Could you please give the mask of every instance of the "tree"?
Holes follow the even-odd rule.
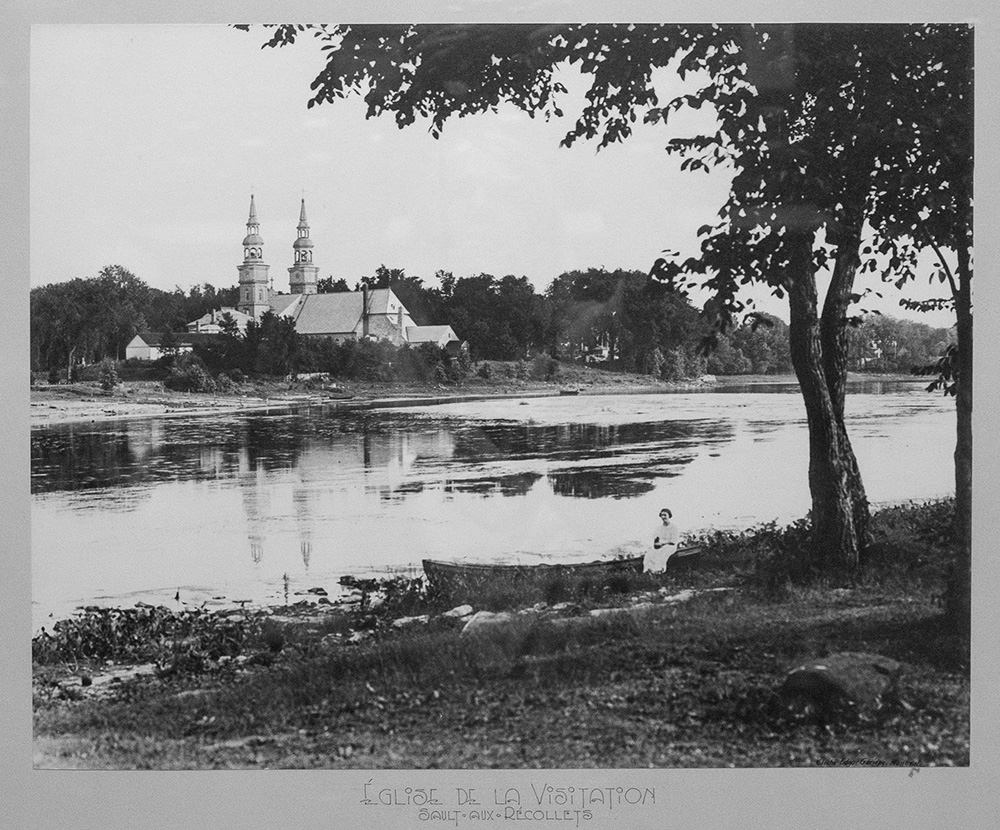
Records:
[[[511,360],[525,357],[528,347],[541,343],[541,318],[535,314],[540,299],[526,278],[505,277],[499,280],[489,273],[447,281],[447,294],[443,297],[444,311],[457,335],[468,342],[473,356],[477,359]]]
[[[369,117],[391,112],[401,128],[427,117],[431,136],[439,135],[447,118],[495,110],[502,100],[547,118],[562,115],[557,98],[564,89],[554,70],[567,62],[589,77],[585,107],[562,144],[599,137],[599,148],[628,137],[640,113],[649,122],[665,122],[679,108],[711,106],[719,128],[712,134],[672,140],[667,148],[683,156],[682,168],[696,170],[724,166],[734,173],[731,191],[716,224],[703,227],[701,255],[682,262],[664,258],[655,265],[653,275],[675,287],[700,283],[716,295],[716,327],[723,332],[748,308],[738,295],[746,283],[761,282],[789,301],[791,358],[806,406],[810,446],[809,482],[812,499],[813,557],[817,566],[850,574],[861,564],[868,539],[869,505],[844,421],[849,307],[857,297],[853,290],[866,230],[887,231],[887,223],[865,224],[872,217],[877,189],[907,182],[894,160],[919,151],[922,139],[909,129],[910,116],[936,66],[934,50],[913,48],[922,31],[934,40],[933,26],[847,26],[603,25],[536,26],[336,26],[311,29],[327,52],[327,64],[313,83],[312,106],[363,90]],[[706,79],[700,87],[660,107],[652,77],[663,66]],[[278,26],[267,46],[292,44],[305,27]],[[821,307],[816,276],[826,267],[832,280]]]
[[[31,290],[31,317],[33,358],[49,366],[65,363],[70,374],[78,361],[95,362],[107,357],[114,359],[123,358],[125,347],[137,332],[145,328],[151,290],[146,284],[119,264],[102,268],[97,277],[75,279]]]
[[[810,486],[813,498],[814,547],[823,565],[851,572],[862,562],[867,536],[868,504],[843,418],[848,348],[849,305],[855,300],[854,283],[858,270],[878,268],[876,249],[864,244],[866,233],[876,234],[878,251],[889,254],[888,267],[897,271],[904,263],[896,234],[876,216],[881,195],[904,184],[903,167],[894,161],[920,152],[925,137],[911,129],[910,116],[926,96],[921,79],[933,73],[937,57],[913,46],[922,37],[934,37],[927,26],[781,26],[750,30],[739,42],[724,33],[706,38],[694,66],[709,70],[713,79],[694,100],[715,105],[721,127],[716,135],[672,142],[672,150],[687,154],[692,166],[707,167],[729,159],[737,169],[729,199],[716,226],[703,228],[702,255],[685,263],[661,261],[660,272],[669,280],[684,274],[712,274],[707,283],[722,300],[722,328],[743,309],[737,290],[748,281],[764,282],[789,299],[791,356],[806,405],[810,436]],[[832,280],[821,309],[817,292],[816,273],[827,266]],[[653,117],[667,117],[669,107],[652,111]]]
[[[294,371],[297,352],[297,337],[294,318],[277,315],[269,310],[263,313],[259,321],[250,320],[247,324],[243,337],[245,361],[243,369],[269,375],[284,375]]]
[[[733,348],[745,355],[750,365],[750,371],[756,374],[769,374],[790,372],[792,368],[789,347],[788,326],[781,319],[769,314],[759,313],[747,318],[739,325],[732,329],[727,338]]]
[[[167,327],[162,331],[159,345],[159,349],[166,365],[171,367],[180,351],[180,343],[176,334],[173,329]]]
[[[30,295],[30,309],[32,352],[39,366],[51,369],[60,365],[66,366],[67,372],[71,374],[75,355],[83,339],[85,316],[81,301],[84,294],[83,280],[77,279],[65,283],[48,285],[32,289]]]
[[[624,368],[634,371],[647,371],[654,351],[658,349],[662,355],[671,349],[686,349],[704,334],[700,316],[688,301],[659,283],[651,281],[644,272],[617,270],[592,269],[568,272],[556,278],[546,291],[547,304],[545,341],[552,348],[565,348],[571,356],[590,351],[600,343],[609,347],[609,356]]]
[[[144,282],[120,265],[109,265],[100,270],[95,288],[99,295],[97,314],[92,321],[99,331],[98,337],[102,354],[116,359],[123,358],[126,345],[139,331],[145,328],[149,289]]]
[[[340,278],[334,282],[332,275],[319,280],[317,284],[317,293],[331,293],[350,292],[350,288],[344,278]]]
[[[903,121],[913,140],[897,145],[895,154],[886,158],[880,177],[882,181],[871,220],[885,239],[904,239],[904,251],[883,242],[879,252],[895,257],[902,267],[883,275],[901,287],[917,277],[917,252],[926,248],[933,252],[937,266],[931,278],[947,286],[947,297],[925,301],[903,301],[902,305],[918,311],[950,307],[956,312],[957,338],[944,389],[955,396],[957,421],[955,459],[956,497],[956,559],[945,608],[952,625],[968,630],[971,618],[973,335],[972,293],[973,259],[973,32],[969,26],[924,26],[910,33],[908,45],[915,57],[909,76],[912,108]]]

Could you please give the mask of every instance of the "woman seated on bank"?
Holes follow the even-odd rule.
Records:
[[[660,510],[660,522],[654,531],[653,552],[647,552],[644,557],[644,570],[648,572],[662,572],[666,570],[668,560],[677,551],[679,542],[679,528],[672,523],[672,511],[666,507]]]

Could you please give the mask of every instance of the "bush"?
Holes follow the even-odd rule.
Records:
[[[226,393],[230,393],[235,389],[236,385],[232,379],[226,373],[221,373],[214,378],[215,391]]]
[[[479,366],[476,374],[481,378],[488,380],[493,378],[494,374],[494,370],[492,364],[487,361],[483,361]]]
[[[56,622],[51,633],[44,630],[32,639],[32,660],[40,665],[91,660],[155,661],[162,667],[180,668],[181,664],[190,666],[189,670],[198,670],[204,660],[239,654],[245,641],[256,634],[261,618],[240,622],[199,610],[174,612],[164,607],[141,606],[125,609],[88,607],[81,615]]]
[[[657,345],[647,357],[645,361],[645,366],[646,374],[659,378],[662,376],[664,367],[666,360],[661,350]]]
[[[101,361],[100,368],[100,387],[106,391],[110,391],[120,383],[116,362],[107,358]]]
[[[545,353],[538,353],[532,360],[530,370],[530,374],[533,379],[540,380],[552,380],[558,376],[560,368],[559,362]]]
[[[87,364],[89,365],[74,366],[70,377],[71,382],[98,382],[101,378],[101,364]]]
[[[472,370],[472,363],[471,358],[467,344],[463,343],[459,349],[458,354],[450,358],[449,367],[449,371],[453,379],[457,381],[461,381],[468,377]],[[448,352],[442,348],[443,354],[448,358]]]
[[[668,349],[663,356],[663,362],[661,363],[660,374],[663,379],[667,381],[674,381],[681,380],[690,375],[687,369],[687,361],[686,356],[683,350],[679,348]]]
[[[204,367],[200,359],[190,353],[178,357],[163,384],[168,388],[175,391],[196,392],[208,393],[216,391],[217,386],[215,381]]]
[[[117,364],[118,375],[121,381],[163,381],[167,375],[167,369],[149,361],[132,358]]]

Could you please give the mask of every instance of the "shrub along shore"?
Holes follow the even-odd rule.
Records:
[[[494,585],[469,595],[442,595],[421,578],[349,583],[351,598],[333,603],[321,588],[286,608],[175,612],[165,608],[88,609],[32,639],[35,761],[39,767],[136,768],[467,768],[894,766],[967,765],[969,761],[969,644],[943,627],[940,602],[950,560],[952,502],[886,508],[874,517],[875,540],[863,573],[851,584],[835,584],[796,566],[796,554],[807,541],[807,523],[707,535],[698,566],[660,575],[636,574],[600,580],[551,577],[526,586]],[[882,664],[900,667],[879,693],[848,700],[790,698],[783,683],[789,669],[822,657],[833,666],[844,655],[877,655]]]

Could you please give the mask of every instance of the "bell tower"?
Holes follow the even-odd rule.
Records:
[[[253,195],[251,195],[250,209],[247,225],[247,234],[243,241],[244,253],[243,263],[238,267],[239,275],[239,297],[237,309],[257,319],[270,308],[268,286],[268,265],[263,262],[263,240],[259,233],[259,223],[257,218]]]
[[[294,258],[294,265],[289,269],[290,294],[317,294],[317,285],[318,267],[313,265],[313,244],[309,236],[310,231],[303,198],[301,203],[300,218],[297,228],[297,237],[293,244]]]

